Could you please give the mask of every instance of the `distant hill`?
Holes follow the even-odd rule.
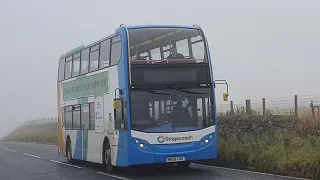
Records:
[[[18,128],[1,139],[4,141],[9,141],[28,142],[37,142],[51,144],[57,144],[57,123],[53,122],[49,123],[43,124],[37,124],[29,125]]]

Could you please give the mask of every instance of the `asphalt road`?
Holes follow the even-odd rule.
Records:
[[[119,169],[117,173],[111,175],[104,173],[100,165],[89,163],[83,163],[79,162],[72,165],[66,163],[66,159],[57,155],[57,147],[48,145],[23,143],[8,143],[0,142],[0,179],[5,180],[75,180],[145,180],[149,179],[156,180],[192,180],[196,179],[203,180],[294,180],[299,178],[294,178],[270,175],[261,173],[257,173],[224,168],[192,164],[189,170],[185,171],[179,171],[175,168],[170,166],[165,168],[152,166],[144,166],[136,168],[126,169]]]

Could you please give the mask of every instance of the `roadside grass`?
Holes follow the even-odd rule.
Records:
[[[57,142],[57,135],[56,133],[40,132],[28,132],[26,133],[13,133],[3,138],[3,141],[8,141],[25,142],[34,142],[50,144],[56,144]]]
[[[257,171],[270,173],[289,176],[309,178],[316,179],[320,179],[320,138],[315,136],[303,137],[290,134],[265,134],[267,135],[251,136],[236,136],[220,137],[218,143],[219,151],[218,160],[213,164],[224,166],[242,168],[246,169],[250,168]]]
[[[320,124],[320,118],[315,119],[308,115],[301,117],[297,125],[297,129],[295,132],[285,133],[268,133],[256,135],[240,133],[232,134],[220,133],[218,137],[218,151],[219,151],[217,160],[208,163],[210,164],[221,166],[252,170],[262,172],[288,176],[316,179],[320,179],[320,138],[318,128]]]
[[[33,142],[49,144],[57,144],[57,132],[56,123],[52,123],[48,124],[30,125],[29,126],[23,127],[14,131],[10,133],[6,136],[2,138],[2,141],[7,141],[26,142]]]
[[[213,161],[204,163],[207,164],[242,169],[248,169],[261,172],[298,177],[316,179],[320,179],[320,138],[314,124],[320,124],[309,119],[302,119],[299,125],[298,132],[275,134],[270,133],[257,135],[233,134],[227,134],[219,133],[218,142],[218,158]],[[34,142],[52,144],[57,144],[57,133],[56,124],[49,125],[35,125],[18,129],[6,136],[2,140],[7,141],[30,142]]]

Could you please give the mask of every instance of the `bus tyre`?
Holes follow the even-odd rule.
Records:
[[[103,158],[104,156],[103,160],[103,164],[107,173],[112,173],[114,171],[114,167],[111,163],[111,148],[109,142],[106,142],[104,145]]]
[[[72,148],[71,143],[69,139],[67,142],[67,162],[71,164],[73,163],[72,150],[71,146]]]

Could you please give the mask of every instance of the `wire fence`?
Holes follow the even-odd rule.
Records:
[[[248,99],[243,102],[236,102],[230,101],[224,104],[217,104],[217,111],[219,115],[225,115],[230,114],[239,115],[243,114],[260,115],[266,115],[270,114],[275,115],[293,115],[302,118],[313,116],[320,116],[320,95],[316,96],[298,96],[297,95],[290,97],[286,98],[274,99],[270,99],[263,98],[260,100],[252,100]]]
[[[252,100],[248,99],[242,102],[238,102],[230,101],[224,104],[217,104],[217,113],[220,115],[242,115],[246,114],[255,115],[266,115],[270,114],[275,115],[292,115],[296,116],[300,118],[305,118],[314,117],[312,118],[320,117],[320,95],[310,96],[299,96],[295,95],[295,96],[283,98],[275,99],[269,99],[263,98],[259,100]],[[18,128],[24,127],[30,125],[42,124],[53,123],[57,122],[58,118],[56,117],[44,117],[36,119],[27,121],[19,126]]]

